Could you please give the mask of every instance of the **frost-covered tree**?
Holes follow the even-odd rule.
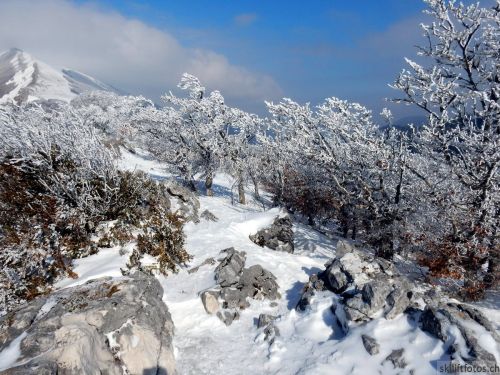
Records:
[[[217,91],[206,94],[205,89],[197,78],[188,74],[184,74],[179,85],[181,89],[187,91],[188,95],[184,97],[178,97],[171,93],[163,96],[166,106],[160,109],[148,107],[133,116],[133,120],[137,127],[144,143],[154,155],[167,162],[184,177],[194,189],[193,176],[198,173],[205,179],[205,185],[208,195],[212,195],[212,187],[214,175],[217,171],[223,169],[235,177],[240,202],[245,203],[244,184],[249,175],[249,170],[247,162],[250,155],[249,150],[260,122],[258,117],[238,109],[229,107],[225,104],[223,96]]]
[[[301,211],[308,216],[310,222],[314,222],[314,216],[320,214],[338,220],[345,235],[351,230],[353,238],[360,227],[370,233],[381,255],[391,257],[394,250],[393,239],[394,235],[392,227],[400,216],[396,213],[403,204],[404,185],[407,179],[402,161],[408,150],[406,136],[393,128],[384,136],[373,122],[370,111],[361,105],[340,100],[336,98],[330,98],[313,110],[308,104],[301,105],[287,98],[277,104],[267,103],[272,117],[272,134],[271,141],[284,156],[278,159],[284,160],[285,166],[276,171],[276,176],[281,176],[281,191],[277,193],[284,196],[287,190],[291,190],[290,198],[282,197],[286,200],[300,198],[293,203],[302,207]]]
[[[197,78],[185,72],[178,87],[188,92],[188,97],[178,97],[170,93],[162,97],[166,104],[175,107],[177,119],[170,124],[178,135],[179,144],[183,144],[190,152],[192,158],[191,162],[195,171],[199,171],[204,175],[207,195],[213,195],[212,187],[214,174],[221,165],[221,155],[224,151],[222,148],[225,135],[229,126],[226,106],[223,97],[217,90],[205,95],[205,89]]]
[[[488,269],[488,277],[482,281],[490,283],[496,276],[499,252],[499,241],[498,234],[500,197],[499,193],[500,133],[500,1],[492,8],[485,8],[476,3],[468,6],[445,0],[426,0],[428,7],[427,13],[433,18],[433,23],[422,26],[426,37],[426,44],[419,48],[419,55],[425,59],[425,63],[419,64],[408,59],[409,69],[402,72],[393,86],[405,94],[397,101],[417,106],[428,114],[428,124],[422,131],[418,147],[423,162],[411,171],[427,185],[424,199],[431,199],[439,216],[440,227],[432,224],[432,219],[422,222],[422,232],[427,241],[437,271],[451,269],[455,274],[464,275],[466,285],[472,292],[480,288],[477,281],[481,279],[481,270]],[[424,235],[430,224],[433,228],[432,234]]]
[[[226,169],[235,178],[238,191],[239,204],[246,204],[245,191],[245,182],[249,179],[253,179],[256,194],[258,197],[258,188],[256,180],[255,165],[250,165],[256,161],[251,159],[255,156],[256,147],[255,143],[257,134],[261,121],[258,116],[243,111],[236,108],[229,108],[228,113],[229,115],[228,126],[225,133],[221,134],[222,140],[222,156],[224,165]]]
[[[80,95],[71,101],[71,105],[89,125],[93,126],[101,133],[103,141],[109,146],[115,147],[122,146],[132,146],[136,141],[138,137],[137,132],[138,126],[136,122],[140,118],[142,113],[156,110],[153,102],[141,96],[123,96],[108,92],[97,91]]]

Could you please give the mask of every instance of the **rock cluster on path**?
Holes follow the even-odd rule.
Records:
[[[280,298],[278,291],[279,286],[276,281],[276,277],[270,272],[266,270],[259,265],[254,265],[245,269],[246,253],[237,251],[233,248],[229,248],[221,251],[225,256],[220,261],[215,270],[215,279],[218,287],[201,293],[201,299],[207,313],[212,314],[216,314],[225,324],[229,325],[240,316],[238,311],[249,306],[248,298],[255,299],[265,299],[274,300]]]
[[[172,342],[174,328],[168,309],[162,301],[163,291],[157,279],[136,272],[133,276],[114,279],[106,278],[90,281],[83,285],[65,289],[56,292],[47,297],[40,297],[27,304],[20,309],[0,318],[0,351],[9,346],[16,338],[26,335],[20,344],[20,356],[12,367],[2,373],[7,374],[89,374],[105,373],[111,375],[126,374],[175,374],[175,365]]]
[[[260,230],[255,234],[249,236],[250,240],[262,247],[264,246],[276,251],[281,251],[290,253],[294,253],[294,237],[292,219],[288,216],[283,217],[277,217],[270,227]]]

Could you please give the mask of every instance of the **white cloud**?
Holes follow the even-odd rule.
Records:
[[[147,25],[140,21],[126,18],[120,14],[104,10],[92,5],[79,5],[63,0],[1,0],[0,5],[0,51],[13,47],[22,49],[39,59],[57,67],[69,67],[94,76],[123,90],[136,94],[140,93],[157,99],[162,93],[174,88],[182,73],[186,71],[198,76],[209,89],[218,89],[230,100],[243,104],[247,103],[251,107],[265,99],[273,99],[281,95],[281,90],[277,83],[269,76],[253,72],[243,67],[232,65],[224,56],[213,51],[185,47],[169,33]]]

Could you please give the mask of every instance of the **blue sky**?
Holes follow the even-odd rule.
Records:
[[[174,90],[182,72],[187,71],[198,76],[209,89],[219,89],[230,104],[265,115],[264,100],[278,100],[282,97],[317,104],[327,97],[334,96],[362,103],[378,113],[387,104],[384,99],[399,94],[387,86],[404,66],[404,57],[416,57],[415,45],[422,41],[420,23],[423,19],[424,2],[420,0],[311,0],[304,1],[264,0],[144,0],[1,0],[0,5],[0,50],[17,47],[56,67],[67,67],[82,71],[132,94],[143,94],[159,102],[162,93]],[[400,106],[390,106],[399,118],[415,112]]]
[[[385,105],[384,97],[398,94],[387,87],[404,65],[403,56],[414,56],[414,45],[418,41],[420,32],[419,24],[425,4],[420,0],[370,0],[344,1],[310,0],[306,1],[224,0],[161,1],[157,0],[135,1],[100,0],[99,5],[167,31],[175,36],[185,45],[195,48],[201,47],[213,50],[224,55],[233,63],[272,76],[281,87],[284,95],[300,101],[317,102],[328,96],[336,96],[361,102],[377,110]],[[390,35],[392,30],[398,31],[399,35]]]

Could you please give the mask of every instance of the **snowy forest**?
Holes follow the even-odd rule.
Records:
[[[0,315],[5,320],[25,305],[53,292],[62,280],[76,280],[80,275],[73,264],[113,246],[128,248],[123,276],[146,270],[140,259],[153,258],[158,267],[152,272],[168,280],[185,271],[194,257],[189,250],[189,225],[198,219],[199,199],[215,199],[221,191],[216,176],[227,176],[230,204],[239,209],[280,210],[311,231],[362,247],[386,264],[404,262],[418,273],[418,282],[439,287],[440,293],[465,303],[482,300],[487,292],[497,290],[500,271],[500,1],[492,7],[459,4],[449,0],[425,0],[431,22],[422,25],[424,37],[403,71],[394,73],[392,102],[418,108],[427,117],[424,126],[395,126],[390,109],[375,115],[363,105],[330,96],[317,106],[284,98],[278,102],[266,102],[267,116],[261,116],[227,105],[222,92],[207,90],[196,76],[185,73],[178,84],[181,94],[165,93],[160,104],[146,98],[101,91],[80,94],[69,102],[37,100],[21,104],[8,102],[0,107]],[[166,178],[157,179],[142,170],[119,168],[124,154],[134,158],[143,155],[161,164]],[[9,342],[7,333],[0,333],[0,344]],[[217,219],[209,211],[204,212],[208,220]]]

